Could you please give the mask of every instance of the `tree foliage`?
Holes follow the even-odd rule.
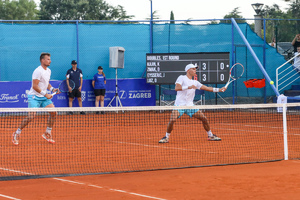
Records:
[[[5,20],[37,20],[38,18],[38,12],[37,7],[34,1],[35,0],[0,0],[0,19]]]
[[[158,16],[158,11],[156,10],[152,12],[152,16],[153,20],[159,20],[160,18],[159,14]],[[151,15],[148,19],[147,17],[146,20],[151,20]]]
[[[171,11],[170,16],[170,20],[175,20],[174,14],[173,11]],[[175,24],[175,22],[173,21],[171,21],[170,24]]]
[[[234,18],[235,19],[237,23],[244,23],[247,21],[245,20],[244,20],[242,15],[239,14],[241,14],[239,10],[239,7],[237,7],[232,10],[234,11],[232,11],[228,14],[224,16],[224,19],[230,18]],[[221,23],[231,23],[231,20],[222,20]]]
[[[123,7],[119,5],[115,7],[108,4],[103,0],[41,0],[40,5],[40,19],[43,20],[126,20],[131,19],[134,15],[127,15]]]
[[[277,42],[285,42],[292,41],[296,34],[300,32],[300,21],[298,20],[288,20],[291,19],[299,19],[300,17],[300,4],[297,0],[289,1],[291,3],[287,11],[283,12],[277,4],[273,4],[272,6],[268,6],[266,5],[262,11],[262,16],[266,19],[266,36],[267,42],[271,42],[273,37],[274,38],[275,38]],[[281,19],[279,20],[269,20],[270,19]]]
[[[288,20],[291,19],[300,19],[300,0],[284,0],[290,3],[289,7],[285,13],[277,4],[270,5],[272,6],[265,5],[262,10],[261,13],[266,23],[266,38],[267,42],[271,42],[274,37],[277,42],[289,42],[294,38],[296,34],[300,33],[300,20]],[[240,15],[239,8],[234,8],[230,13],[224,16],[224,19],[231,18],[235,18],[238,23],[246,23],[246,20],[244,20],[242,15]],[[219,23],[231,23],[231,20],[224,20]],[[254,23],[249,25],[254,30]],[[211,24],[215,24],[217,22],[211,22]]]

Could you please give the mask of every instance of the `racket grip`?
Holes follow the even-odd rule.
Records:
[[[57,92],[55,92],[51,94],[53,96],[57,94]]]
[[[230,83],[231,82],[227,82],[227,84],[223,87],[227,88]]]

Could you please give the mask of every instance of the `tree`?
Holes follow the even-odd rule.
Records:
[[[172,10],[171,12],[170,16],[170,20],[175,20],[174,14]],[[170,24],[175,24],[175,22],[173,21],[171,21]]]
[[[291,27],[287,20],[266,20],[266,39],[269,43],[275,38],[277,42],[288,41],[287,38],[289,38],[291,33]],[[262,16],[267,19],[288,19],[290,18],[290,14],[286,13],[283,12],[277,4],[273,4],[272,6],[268,6],[266,5],[262,11]]]
[[[159,14],[158,16],[158,10],[157,12],[156,10],[152,12],[153,21],[154,20],[159,20],[160,18]],[[151,20],[151,15],[148,19],[147,17],[146,20]]]
[[[295,0],[290,4],[290,8],[288,10],[288,14],[290,14],[291,19],[299,19],[300,17],[300,2],[297,1],[299,0]],[[300,33],[300,22],[299,20],[294,22],[294,27],[293,25],[294,30],[291,32],[295,34],[297,33]]]
[[[232,10],[234,11],[232,11],[228,14],[224,16],[224,19],[230,18],[239,19],[235,21],[238,23],[246,23],[246,21],[242,15],[240,15],[239,7],[237,7]],[[223,20],[219,23],[231,23],[231,20]]]
[[[108,4],[103,0],[41,0],[40,5],[40,19],[43,20],[124,20],[131,19],[134,15],[127,15],[123,7],[119,5],[115,7]]]
[[[6,0],[2,1],[2,0],[0,2],[0,19],[5,20],[34,20],[38,19],[38,11],[36,7],[37,7],[34,1],[35,0],[15,0],[9,1],[11,0]]]

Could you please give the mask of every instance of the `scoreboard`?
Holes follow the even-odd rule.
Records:
[[[230,64],[230,52],[206,52],[204,53],[166,53],[150,54],[146,54],[146,71],[147,83],[154,84],[175,84],[176,81],[179,75],[186,75],[185,66],[192,63],[198,67],[196,75],[194,79],[199,81],[203,84],[226,84],[229,78]]]

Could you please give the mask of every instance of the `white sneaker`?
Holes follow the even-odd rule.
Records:
[[[12,135],[12,143],[17,146],[18,144],[19,146],[19,133],[18,135],[15,131]]]
[[[159,142],[160,143],[168,143],[169,142],[169,138],[167,138],[166,136],[162,138]]]
[[[56,143],[55,142],[52,138],[52,135],[48,133],[44,133],[42,136],[42,138],[43,138],[48,142],[52,144]]]
[[[213,134],[211,137],[208,137],[208,141],[221,141],[221,138],[220,138]]]

